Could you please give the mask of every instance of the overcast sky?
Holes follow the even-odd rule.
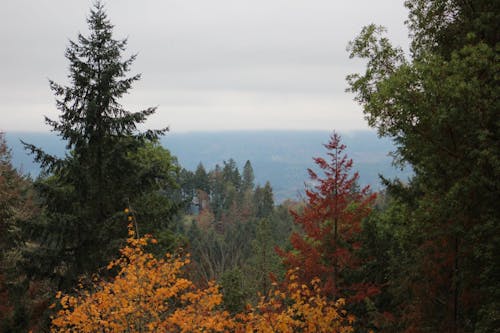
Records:
[[[151,106],[158,106],[157,114],[148,123],[148,127],[170,126],[172,132],[253,129],[351,130],[367,128],[360,108],[345,91],[347,74],[363,70],[363,63],[348,58],[345,45],[360,32],[362,26],[373,23],[386,26],[393,43],[407,47],[407,30],[403,23],[407,15],[402,0],[176,0],[109,0],[104,2],[108,16],[115,27],[115,38],[128,38],[128,54],[139,53],[131,73],[142,73],[142,78],[121,102],[128,110],[135,111]],[[48,78],[65,84],[69,62],[63,56],[69,40],[76,40],[77,34],[87,32],[86,20],[92,2],[87,0],[0,0],[0,131],[48,131],[42,116],[57,118],[59,114],[54,105],[54,97],[48,86]]]

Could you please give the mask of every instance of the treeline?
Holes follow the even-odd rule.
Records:
[[[255,185],[252,167],[248,160],[241,175],[233,159],[207,172],[202,165],[193,173],[182,168],[168,150],[159,144],[159,139],[168,129],[138,131],[137,127],[156,111],[154,107],[137,112],[128,111],[119,104],[118,99],[129,90],[140,75],[126,76],[135,57],[121,59],[127,41],[112,39],[112,28],[101,3],[96,3],[89,17],[90,36],[79,35],[77,42],[72,42],[65,53],[70,63],[69,86],[50,81],[61,116],[56,120],[46,118],[46,122],[66,143],[67,154],[60,158],[49,154],[30,142],[22,142],[42,168],[40,176],[34,181],[18,173],[12,166],[4,135],[0,137],[2,165],[0,177],[2,228],[1,243],[2,251],[1,262],[2,331],[47,331],[54,311],[49,308],[57,292],[71,292],[75,286],[98,277],[104,280],[112,279],[117,272],[106,269],[108,263],[117,257],[127,238],[127,220],[133,221],[135,236],[155,235],[155,244],[147,249],[158,256],[169,253],[191,253],[192,263],[187,269],[196,285],[207,286],[214,280],[222,284],[227,307],[235,311],[242,309],[249,299],[256,300],[258,290],[265,294],[270,288],[270,271],[284,274],[272,246],[284,243],[290,231],[292,222],[286,205],[275,207],[271,184]]]
[[[275,207],[271,184],[267,182],[263,187],[255,184],[254,172],[250,161],[246,161],[241,175],[234,159],[224,161],[222,166],[216,165],[214,169],[207,172],[201,162],[195,172],[181,170],[179,180],[181,191],[185,197],[185,214],[181,215],[181,229],[188,242],[188,250],[193,261],[192,274],[195,281],[204,285],[214,280],[220,282],[223,288],[226,306],[233,311],[242,309],[249,300],[256,297],[258,292],[265,295],[271,287],[270,274],[275,273],[281,275],[284,271],[274,250],[274,246],[285,246],[294,224],[289,210],[294,203],[288,201]]]
[[[157,140],[166,130],[137,131],[137,127],[156,111],[153,107],[136,113],[123,109],[118,100],[140,76],[126,77],[134,58],[120,58],[127,42],[112,39],[112,27],[100,2],[95,5],[89,18],[90,35],[71,43],[66,52],[70,64],[69,87],[51,83],[61,115],[58,120],[45,119],[49,126],[68,143],[64,158],[53,157],[31,143],[24,144],[44,169],[36,181],[22,176],[12,167],[4,136],[0,135],[0,308],[1,329],[7,332],[38,331],[166,331],[349,332],[353,331],[418,332],[494,332],[500,325],[500,294],[498,260],[500,240],[498,200],[500,196],[498,46],[499,10],[495,2],[429,1],[406,1],[410,13],[408,23],[412,40],[410,55],[391,45],[380,26],[368,25],[349,46],[350,56],[367,60],[365,73],[349,75],[348,82],[370,125],[396,142],[395,163],[410,164],[416,175],[408,182],[381,178],[387,188],[380,194],[358,186],[358,176],[339,136],[334,133],[326,144],[327,158],[315,158],[304,200],[275,206],[271,184],[256,185],[251,164],[248,160],[241,171],[232,159],[207,171],[201,163],[195,171],[185,170]]]

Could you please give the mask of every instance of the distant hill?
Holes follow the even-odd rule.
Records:
[[[328,142],[330,131],[234,131],[232,132],[207,132],[171,133],[162,138],[161,143],[176,156],[183,167],[192,170],[201,162],[209,169],[232,158],[237,162],[241,170],[246,160],[250,160],[253,166],[257,184],[263,185],[268,179],[271,183],[278,203],[287,198],[296,198],[304,190],[304,182],[308,181],[307,168],[314,167],[313,157],[324,156],[325,150],[322,144]],[[349,156],[354,160],[354,169],[360,172],[360,185],[369,185],[375,189],[380,189],[379,173],[390,178],[398,177],[406,180],[411,174],[410,170],[398,170],[391,165],[392,158],[387,155],[395,149],[389,139],[379,139],[373,131],[356,131],[341,134]],[[19,139],[38,145],[50,153],[60,156],[64,155],[64,144],[55,134],[45,133],[11,132],[6,135],[7,141],[12,150],[14,165],[23,172],[35,176],[39,174],[39,168],[24,151]]]

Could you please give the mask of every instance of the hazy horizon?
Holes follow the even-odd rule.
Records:
[[[314,168],[313,157],[325,156],[324,144],[328,141],[331,131],[289,131],[250,130],[246,131],[190,132],[168,134],[162,137],[161,142],[178,160],[181,166],[194,172],[199,162],[203,163],[206,169],[211,169],[217,164],[222,165],[223,161],[234,159],[241,171],[246,160],[250,160],[254,168],[256,183],[262,185],[269,180],[273,188],[278,203],[287,198],[296,198],[304,189],[304,183],[308,181],[307,168]],[[394,146],[389,138],[378,138],[374,130],[340,132],[343,143],[347,146],[346,153],[354,162],[353,170],[360,172],[360,186],[369,185],[376,190],[381,189],[379,173],[389,178],[399,177],[405,180],[411,173],[410,169],[400,170],[393,167],[389,152],[394,150]],[[24,150],[18,139],[22,138],[26,141],[41,146],[47,153],[61,156],[64,152],[64,144],[54,133],[10,132],[7,136],[7,143],[12,148],[14,165],[24,172],[36,176],[38,167]]]
[[[175,133],[205,130],[332,130],[356,130],[368,128],[360,108],[345,91],[347,74],[362,71],[364,67],[362,61],[349,59],[346,46],[367,24],[374,23],[387,26],[390,39],[404,48],[408,45],[407,30],[403,23],[408,13],[401,0],[333,2],[325,0],[314,1],[290,0],[235,2],[230,0],[175,2],[155,0],[146,2],[108,0],[103,2],[117,39],[128,37],[126,55],[139,54],[129,74],[142,73],[142,78],[120,102],[128,109],[135,112],[150,106],[158,106],[158,112],[147,122],[146,127],[170,127]],[[54,98],[48,84],[48,78],[62,84],[67,83],[68,61],[63,55],[70,40],[76,40],[78,32],[87,33],[86,19],[93,0],[77,0],[69,2],[63,0],[39,1],[4,1],[0,15],[0,41],[5,48],[0,57],[0,110],[1,114],[0,131],[45,131],[44,115],[56,120],[59,114],[55,107]]]

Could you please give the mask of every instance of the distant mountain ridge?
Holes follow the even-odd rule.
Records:
[[[307,168],[314,168],[313,157],[326,156],[323,144],[327,142],[331,133],[327,131],[227,131],[223,132],[204,132],[170,133],[161,139],[162,145],[170,150],[184,168],[194,170],[200,162],[208,169],[233,157],[241,171],[246,160],[251,160],[257,183],[262,185],[269,179],[273,188],[278,203],[287,198],[295,199],[304,189],[304,183],[308,181]],[[343,142],[347,147],[346,152],[354,162],[354,170],[360,173],[360,186],[369,185],[376,190],[380,188],[379,173],[389,178],[399,177],[406,180],[411,174],[411,170],[407,169],[401,171],[391,166],[392,159],[388,154],[395,149],[390,140],[378,138],[374,131],[341,132]],[[56,135],[49,133],[11,132],[6,134],[7,142],[12,151],[14,165],[23,172],[34,176],[38,175],[40,169],[23,149],[19,139],[43,147],[47,152],[59,156],[64,154],[64,143]]]

